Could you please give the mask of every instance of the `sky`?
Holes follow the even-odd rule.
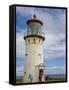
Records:
[[[24,70],[25,54],[25,48],[24,33],[26,33],[27,29],[27,26],[26,21],[32,18],[33,14],[36,14],[37,18],[43,22],[43,26],[42,29],[45,36],[45,40],[43,45],[44,63],[46,67],[45,66],[45,71],[46,75],[51,74],[64,74],[66,73],[65,69],[66,65],[66,54],[65,56],[66,48],[65,44],[66,42],[66,35],[65,37],[66,33],[65,35],[66,31],[66,13],[65,9],[48,8],[42,8],[22,7],[17,6],[16,9],[16,76],[23,76]]]

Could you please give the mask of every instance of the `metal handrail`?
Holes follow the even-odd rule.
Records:
[[[43,32],[33,33],[29,33],[25,32],[24,35],[25,36],[30,35],[34,35],[45,36]]]

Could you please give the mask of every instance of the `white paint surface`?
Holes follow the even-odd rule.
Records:
[[[24,82],[28,83],[29,81],[29,74],[33,75],[32,76],[32,82],[38,82],[39,72],[38,64],[39,66],[42,62],[43,64],[43,42],[42,38],[34,37],[28,37],[30,38],[26,38],[25,43],[26,41],[25,48],[25,60],[24,73]],[[33,41],[35,38],[35,44]],[[30,40],[30,42],[27,41]],[[40,39],[40,43],[39,41]]]

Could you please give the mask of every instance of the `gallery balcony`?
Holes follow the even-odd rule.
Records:
[[[24,39],[26,39],[28,37],[39,37],[43,39],[44,40],[45,40],[45,36],[43,32],[33,33],[26,33],[28,32],[24,33]]]

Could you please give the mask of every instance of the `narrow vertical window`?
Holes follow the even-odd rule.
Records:
[[[41,60],[41,54],[38,54],[38,55]]]
[[[39,38],[39,42],[40,44],[40,40]]]
[[[37,54],[40,56],[41,56],[41,54]]]
[[[26,57],[28,54],[25,54]]]
[[[26,75],[26,72],[23,73]]]
[[[35,43],[35,39],[33,39],[33,43]]]
[[[30,39],[28,39],[28,43],[30,43]]]

